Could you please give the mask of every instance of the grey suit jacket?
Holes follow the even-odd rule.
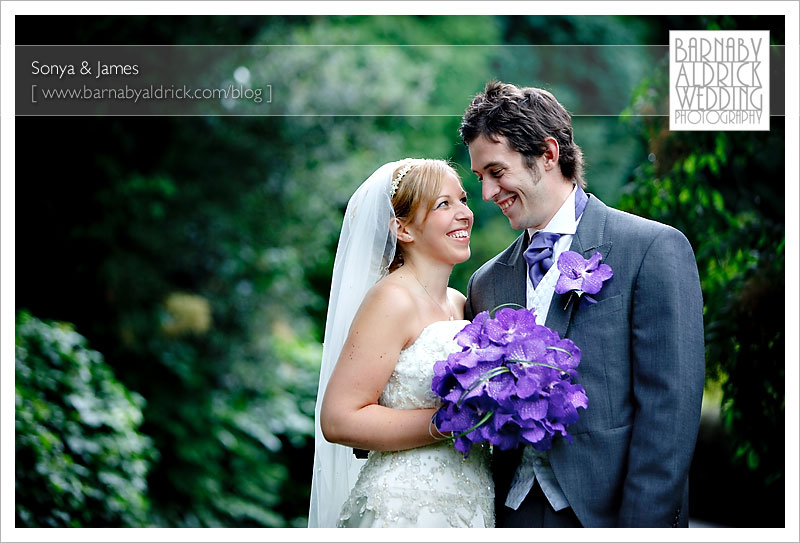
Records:
[[[587,527],[624,526],[661,527],[688,525],[688,474],[697,436],[704,379],[703,303],[695,257],[688,241],[677,229],[610,208],[591,195],[570,249],[588,257],[598,250],[615,274],[595,297],[597,304],[580,306],[567,302],[569,294],[553,296],[546,325],[574,342],[582,351],[578,382],[585,387],[589,402],[588,409],[579,411],[581,419],[569,428],[574,443],[556,437],[549,455],[554,473],[580,522]],[[466,319],[510,301],[525,306],[526,266],[523,255],[528,235],[523,234],[507,249],[479,269],[469,280]],[[495,451],[493,462],[498,507],[502,507],[518,460],[520,451]]]

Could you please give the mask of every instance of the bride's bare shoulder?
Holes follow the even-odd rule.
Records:
[[[351,334],[363,337],[380,338],[381,344],[385,347],[392,347],[399,351],[404,348],[418,335],[419,323],[419,315],[417,303],[412,293],[403,281],[392,280],[390,276],[376,283],[367,293],[359,309],[351,327]]]
[[[391,273],[371,287],[364,299],[362,309],[381,314],[387,317],[402,318],[409,318],[416,310],[416,303],[407,283]]]
[[[450,299],[454,302],[458,302],[462,303],[466,301],[466,296],[459,290],[452,287],[448,287],[448,295]]]
[[[457,311],[458,315],[456,315],[459,319],[463,319],[464,312],[466,301],[466,297],[463,293],[456,289],[448,286],[448,296]]]

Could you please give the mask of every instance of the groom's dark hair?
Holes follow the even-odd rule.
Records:
[[[570,115],[551,93],[545,90],[531,87],[520,88],[512,84],[492,80],[486,84],[484,91],[475,96],[463,115],[459,133],[466,147],[481,135],[495,142],[499,134],[505,137],[512,149],[522,154],[528,167],[532,167],[536,159],[546,151],[545,137],[554,137],[559,144],[559,165],[564,176],[585,189],[586,184],[583,177],[583,157],[581,149],[574,141]]]

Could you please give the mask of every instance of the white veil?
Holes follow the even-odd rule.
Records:
[[[388,267],[395,254],[396,238],[389,228],[390,220],[395,217],[389,194],[393,171],[404,161],[399,161],[382,165],[355,192],[348,203],[342,227],[333,269],[315,414],[315,450],[308,527],[335,527],[340,510],[354,484],[363,461],[356,458],[351,448],[327,442],[322,435],[319,420],[322,401],[326,386],[339,356],[353,319],[366,293],[377,281],[388,273]]]

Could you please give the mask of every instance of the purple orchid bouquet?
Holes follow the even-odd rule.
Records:
[[[454,447],[468,457],[472,444],[487,441],[504,451],[526,442],[539,450],[548,450],[556,433],[572,442],[565,428],[578,420],[578,408],[587,408],[588,401],[584,388],[571,381],[576,378],[581,352],[570,339],[563,339],[548,327],[536,324],[534,310],[500,307],[491,312],[481,312],[454,337],[462,350],[435,364],[432,390],[442,398],[442,406],[434,415],[433,421],[441,432],[453,432]]]

